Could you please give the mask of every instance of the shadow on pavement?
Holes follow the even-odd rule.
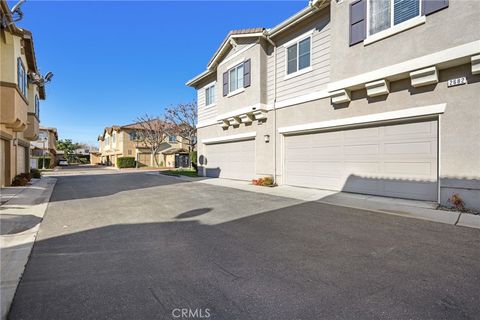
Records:
[[[173,319],[173,308],[209,309],[212,319],[312,319],[355,318],[359,319],[388,318],[427,318],[438,319],[475,318],[480,312],[480,278],[480,231],[326,205],[313,202],[306,202],[214,225],[201,224],[197,221],[183,221],[111,225],[36,241],[31,257],[17,291],[9,319]],[[200,208],[180,214],[179,218],[205,214],[215,215],[215,208]],[[110,193],[125,190],[112,182]],[[151,185],[152,181],[146,181],[144,187]]]
[[[42,221],[42,219],[34,215],[20,215],[4,214],[0,214],[0,235],[11,235],[19,233],[27,230],[32,228]]]

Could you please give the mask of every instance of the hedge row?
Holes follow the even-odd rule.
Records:
[[[135,166],[135,157],[120,157],[116,159],[116,164],[118,168],[134,168]]]

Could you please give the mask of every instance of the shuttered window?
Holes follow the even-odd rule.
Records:
[[[249,59],[244,62],[235,66],[223,74],[223,96],[227,96],[228,94],[250,86],[251,84],[251,60]]]
[[[417,0],[394,0],[394,25],[396,25],[403,22],[420,15],[420,2]]]
[[[420,16],[421,12],[421,0],[368,0],[368,6],[367,10],[368,14],[368,34],[372,35],[414,18]]]
[[[242,88],[243,88],[244,67],[243,63],[229,70],[229,91],[230,93]]]

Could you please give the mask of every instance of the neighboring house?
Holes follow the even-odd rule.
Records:
[[[110,165],[116,166],[116,160],[120,157],[134,157],[140,166],[155,166],[155,162],[152,163],[153,159],[150,149],[143,143],[138,140],[138,132],[143,128],[137,123],[121,126],[113,126],[105,128],[102,135],[98,136],[99,146],[98,156],[99,160],[99,164]],[[160,151],[156,156],[159,165],[163,167],[189,167],[188,147],[182,141],[181,137],[171,135],[166,137]]]
[[[231,31],[210,60],[205,71],[187,83],[198,91],[198,158],[201,175],[244,180],[270,175],[280,184],[447,203],[452,193],[458,193],[470,208],[480,208],[480,29],[478,25],[480,3],[476,1],[454,1],[442,0],[396,1],[355,0],[351,1],[313,1],[303,10],[270,29],[263,28]]]
[[[35,141],[38,137],[40,118],[39,112],[40,101],[45,99],[45,90],[43,84],[36,81],[39,74],[35,54],[32,33],[27,30],[17,27],[15,23],[6,0],[0,0],[0,116],[0,186],[9,186],[15,175],[22,173],[29,172],[30,168],[29,154],[30,148],[30,141]]]
[[[38,136],[37,140],[30,143],[31,153],[31,157],[30,162],[32,168],[51,168],[55,166],[56,162],[57,152],[56,145],[58,138],[57,128],[40,127]]]

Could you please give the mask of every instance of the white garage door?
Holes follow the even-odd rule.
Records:
[[[285,137],[285,160],[284,165],[285,183],[291,185],[385,196],[435,201],[437,197],[437,121],[428,121],[411,123],[300,135],[290,136]]]
[[[242,141],[216,144],[206,145],[206,176],[213,177],[217,177],[242,180],[249,180],[254,178],[255,174],[255,140],[250,140],[246,141]]]
[[[6,183],[6,176],[5,178],[6,170],[6,145],[7,141],[3,139],[0,139],[0,186],[4,186]]]
[[[26,156],[27,156],[26,152],[26,148],[22,146],[17,146],[17,174],[24,173],[27,171],[26,168]]]

